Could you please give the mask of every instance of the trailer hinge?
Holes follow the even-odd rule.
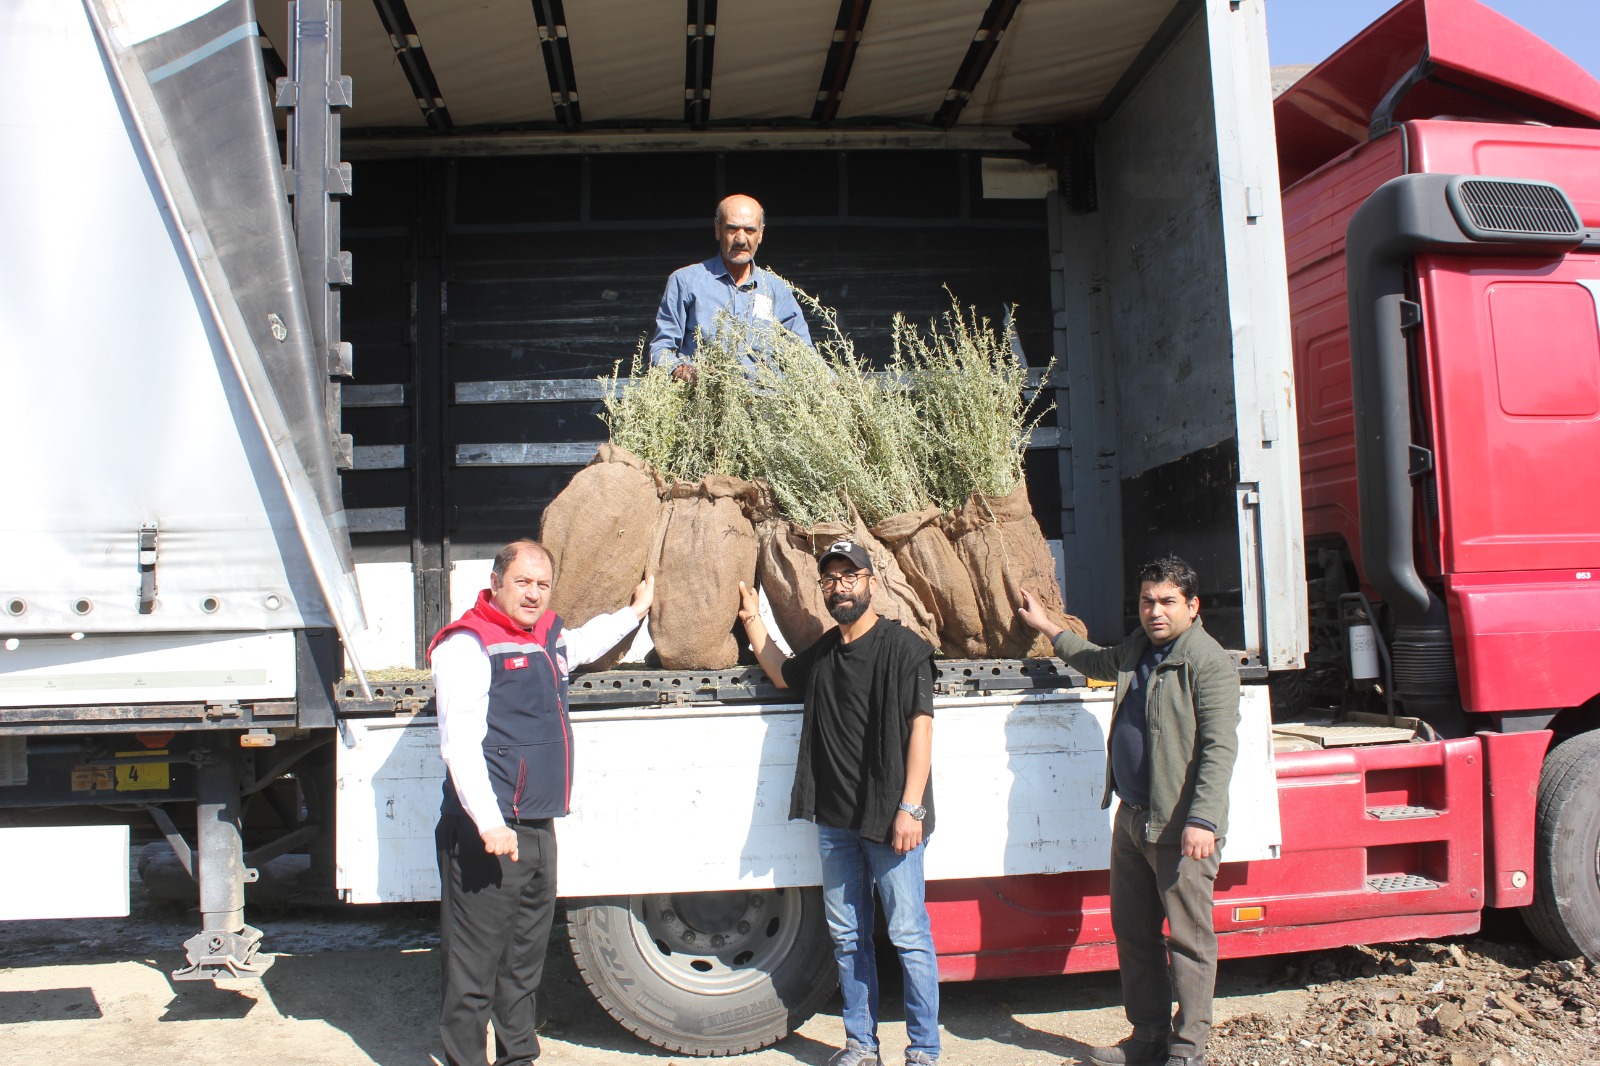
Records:
[[[353,346],[351,342],[341,341],[334,344],[328,351],[328,373],[331,378],[347,379],[353,377]]]
[[[342,250],[337,252],[327,262],[327,283],[331,285],[346,286],[353,284],[353,262],[352,253]]]
[[[139,614],[151,614],[155,608],[157,585],[156,578],[158,525],[147,524],[141,527],[138,540],[138,567],[140,583],[139,602]]]
[[[353,106],[353,78],[348,75],[341,75],[329,80],[327,84],[327,103],[330,108],[347,108]]]
[[[344,470],[354,469],[353,438],[352,434],[342,434],[334,432],[332,437],[335,465],[337,469]],[[333,426],[331,430],[337,430],[338,426]]]

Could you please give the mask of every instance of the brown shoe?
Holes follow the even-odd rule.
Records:
[[[1168,1041],[1165,1036],[1154,1040],[1145,1040],[1130,1036],[1116,1045],[1090,1048],[1088,1054],[1089,1060],[1097,1066],[1160,1066],[1168,1060]]]

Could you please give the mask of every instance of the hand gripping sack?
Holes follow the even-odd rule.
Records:
[[[946,519],[946,530],[971,579],[981,614],[989,658],[1043,658],[1052,655],[1050,644],[1017,616],[1016,609],[1021,603],[1020,588],[1028,588],[1055,623],[1084,636],[1087,629],[1080,620],[1066,613],[1056,574],[1055,562],[1031,508],[1025,483],[1003,497],[973,496],[960,509]]]
[[[649,618],[650,634],[664,669],[721,670],[736,665],[739,645],[733,633],[740,601],[738,582],[755,582],[757,545],[755,530],[744,509],[755,489],[748,481],[714,474],[696,483],[676,483],[667,489],[655,569],[655,598]]]
[[[588,466],[579,471],[543,512],[540,537],[555,562],[556,581],[549,605],[573,628],[627,605],[649,562],[662,509],[659,479],[640,458],[615,445],[602,444]],[[606,669],[625,653],[631,636],[586,668]]]

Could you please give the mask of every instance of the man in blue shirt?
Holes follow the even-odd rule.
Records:
[[[709,337],[715,333],[717,314],[724,310],[758,334],[763,330],[782,327],[809,345],[812,339],[800,308],[788,284],[753,263],[764,233],[764,211],[757,201],[746,195],[732,195],[720,202],[713,225],[720,253],[703,262],[679,269],[670,276],[657,314],[655,330],[649,345],[652,365],[675,365],[674,376],[685,381],[694,380],[693,359],[699,334]],[[742,361],[749,365],[755,361],[747,352]]]

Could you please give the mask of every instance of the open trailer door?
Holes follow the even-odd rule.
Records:
[[[313,336],[251,4],[246,0],[182,3],[89,1],[83,8],[29,0],[3,14],[1,73],[14,118],[1,134],[7,159],[50,158],[51,167],[11,166],[0,179],[0,288],[6,298],[6,360],[4,438],[9,454],[33,456],[9,476],[0,565],[7,632],[23,638],[0,674],[0,695],[8,705],[94,703],[107,681],[60,682],[69,659],[95,675],[113,642],[121,654],[178,652],[172,670],[206,673],[201,648],[226,631],[248,641],[333,625],[344,638],[363,626],[325,401],[327,362]],[[168,699],[192,698],[205,681],[173,677]],[[292,661],[283,682],[266,685],[274,697],[294,693]],[[253,665],[276,676],[285,668],[275,652]],[[147,678],[143,699],[162,699]],[[58,679],[42,690],[41,669]]]

